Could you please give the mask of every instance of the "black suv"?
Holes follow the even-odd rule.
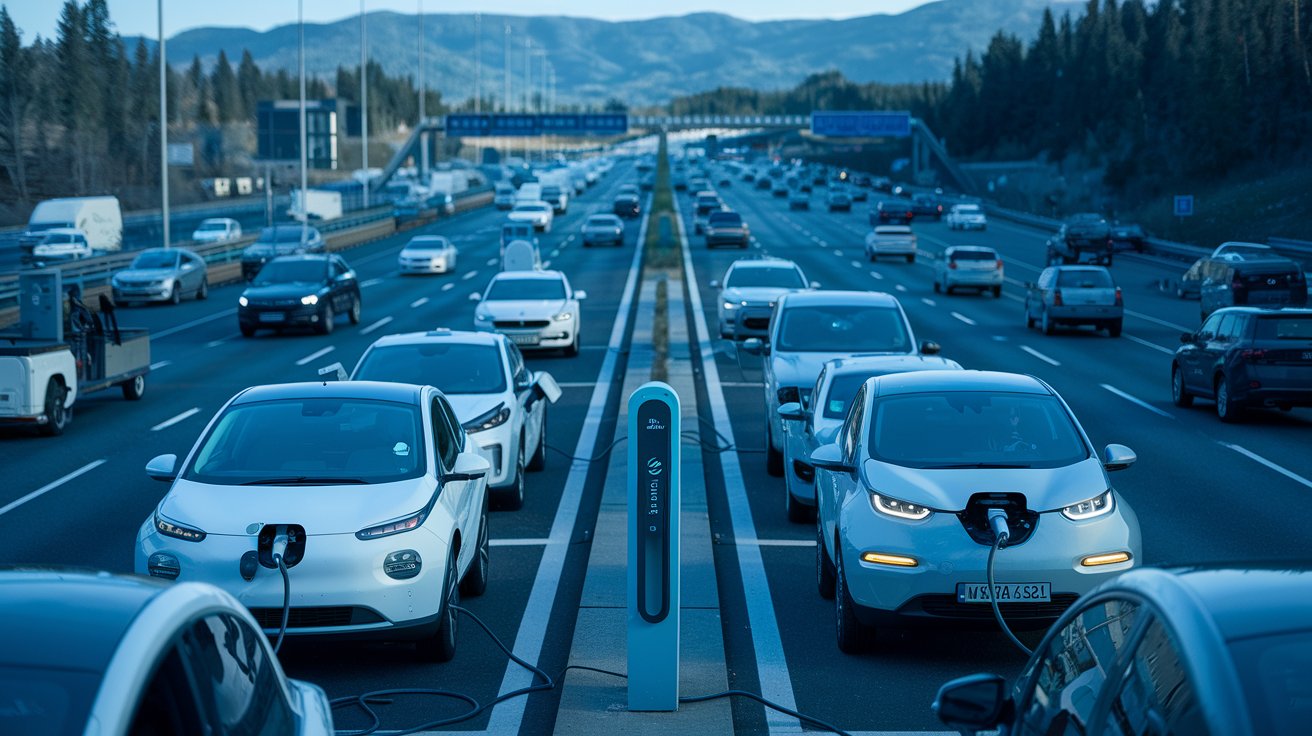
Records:
[[[1312,309],[1262,309],[1250,307],[1229,307],[1212,312],[1198,332],[1181,334],[1182,345],[1176,350],[1171,369],[1172,399],[1177,406],[1189,407],[1196,397],[1215,400],[1217,416],[1224,422],[1238,421],[1246,409],[1253,407],[1274,407],[1287,411],[1295,407],[1312,407]]]
[[[635,218],[640,216],[641,212],[641,208],[639,197],[633,194],[620,194],[614,198],[612,210],[614,214],[624,218]]]
[[[288,327],[310,327],[320,334],[332,333],[338,315],[345,313],[351,324],[358,324],[361,317],[361,291],[355,273],[340,256],[323,254],[278,257],[266,264],[239,298],[238,316],[241,335],[251,338],[258,329],[267,328],[279,332]]]

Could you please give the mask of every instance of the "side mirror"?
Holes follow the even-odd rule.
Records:
[[[175,480],[177,476],[176,466],[178,457],[174,454],[164,454],[156,457],[147,463],[145,470],[148,477],[154,480],[162,482],[171,482]]]
[[[477,292],[469,294],[469,300],[476,302],[482,300],[482,295]]]
[[[745,340],[742,344],[742,349],[746,352],[753,355],[764,355],[768,353],[768,349],[764,342],[759,338],[752,337]]]
[[[587,292],[583,290],[574,290],[574,299],[577,301],[582,301],[587,299]]]
[[[835,472],[846,473],[851,473],[855,471],[855,467],[844,462],[841,451],[837,444],[831,443],[819,447],[810,455],[810,462],[814,467]]]
[[[485,477],[491,466],[487,459],[476,452],[467,450],[458,455],[454,469],[449,473],[445,474],[442,479],[444,482],[471,481]]]
[[[789,402],[781,405],[776,409],[781,419],[785,420],[804,421],[807,417],[806,413],[798,402]]]
[[[538,392],[551,403],[556,403],[562,394],[562,390],[552,375],[546,372],[537,372],[534,376],[534,383]]]
[[[708,287],[716,289],[720,288],[721,284],[720,284],[719,280],[711,280]]]
[[[1183,332],[1180,336],[1180,342],[1183,344],[1191,344],[1195,342],[1195,337],[1194,333],[1187,332]]]
[[[811,281],[808,286],[812,289],[821,289],[821,283],[817,281]]]
[[[1136,462],[1137,456],[1130,448],[1119,444],[1108,444],[1103,451],[1103,466],[1106,471],[1112,472],[1126,469]]]
[[[928,355],[938,355],[941,351],[941,346],[937,343],[929,340],[921,341],[920,348],[921,354]]]
[[[990,674],[975,674],[950,681],[941,687],[931,707],[934,712],[944,724],[965,734],[971,734],[996,727],[1003,719],[1009,700],[1006,695],[1006,683],[1002,677]]]

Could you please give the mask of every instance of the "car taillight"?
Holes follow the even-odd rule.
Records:
[[[1053,291],[1053,306],[1063,306],[1062,291],[1059,289]]]
[[[948,265],[948,268],[952,270],[956,270],[958,267],[958,263],[955,261],[950,261]]]
[[[778,403],[783,404],[793,402],[800,403],[800,395],[798,387],[792,386],[780,387],[777,392]]]
[[[1115,306],[1123,306],[1123,299],[1121,287],[1117,287],[1115,291]]]
[[[1004,265],[1002,260],[998,259],[996,262],[996,269],[1000,271],[1004,270]]]
[[[1240,358],[1244,360],[1254,362],[1264,360],[1266,357],[1267,351],[1264,349],[1246,349],[1241,351],[1240,352]]]

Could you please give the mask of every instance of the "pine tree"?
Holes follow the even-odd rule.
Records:
[[[32,90],[28,53],[22,46],[21,38],[5,6],[0,6],[0,145],[0,165],[3,165],[20,201],[26,202],[28,198],[28,186],[26,168],[27,152],[24,137],[24,131]]]
[[[224,123],[246,120],[251,113],[243,107],[236,76],[225,52],[221,49],[210,81],[217,122]]]

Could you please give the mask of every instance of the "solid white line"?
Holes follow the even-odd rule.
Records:
[[[1164,320],[1136,311],[1126,309],[1124,314],[1157,324],[1175,329],[1184,332],[1193,332],[1195,329]]]
[[[1122,333],[1123,338],[1165,354],[1174,356],[1175,351],[1168,348],[1146,340],[1128,334]]]
[[[1019,345],[1020,349],[1041,360],[1053,366],[1061,366],[1060,362],[1026,345]]]
[[[192,408],[160,423],[152,427],[151,431],[157,432],[172,426],[200,412],[200,408]]]
[[[739,549],[737,556],[758,674],[761,695],[776,704],[795,711],[796,703],[768,581],[759,548],[748,546]],[[714,425],[727,445],[736,445],[698,289],[692,287],[689,291],[704,379]],[[737,452],[727,452],[719,456],[727,500],[735,539],[757,539],[757,534]],[[783,731],[796,732],[800,726],[798,720],[767,709],[765,715],[770,732]],[[685,283],[698,284],[686,234],[681,232]],[[677,219],[678,203],[674,205]]]
[[[361,335],[366,335],[384,326],[393,321],[393,317],[387,316],[379,320],[364,328],[360,332]]]
[[[157,332],[151,335],[151,341],[185,331],[195,326],[226,317],[235,315],[237,311],[236,307],[223,311]]]
[[[453,283],[448,283],[443,285],[441,290],[445,292],[445,291],[449,291],[454,288],[455,284]]]
[[[736,546],[778,547],[808,547],[815,548],[816,540],[767,539],[749,539],[747,540],[736,540]]]
[[[591,388],[596,386],[596,382],[557,382],[557,385],[562,388]]]
[[[590,463],[572,460],[549,535],[550,544],[545,547],[514,641],[514,654],[527,662],[539,661],[557,591],[565,563],[569,539],[575,526]],[[609,342],[573,456],[577,458],[588,458],[594,455],[601,423],[618,367],[618,362],[641,267],[643,248],[635,248],[626,283],[621,297]],[[497,704],[489,720],[487,732],[497,734],[518,733],[523,722],[526,698],[516,698]],[[534,675],[511,661],[506,667],[499,693],[504,694],[530,685]],[[649,220],[644,213],[637,243],[644,243]],[[643,211],[650,212],[650,196]]]
[[[298,366],[303,366],[335,350],[335,346],[328,346],[294,362]]]
[[[464,274],[462,277],[463,280],[468,280],[474,278],[478,274],[478,270],[473,270]]]
[[[1282,467],[1277,464],[1238,445],[1221,441],[1219,444],[1235,451],[1303,485],[1312,489],[1312,482],[1306,478]],[[1,509],[0,513],[4,513]]]
[[[410,303],[410,308],[417,308],[429,302],[429,297],[422,297]],[[454,284],[448,284],[444,286],[444,289],[448,289],[450,287]]]
[[[551,544],[551,540],[547,538],[512,538],[508,539],[489,539],[488,542],[490,547],[510,547],[533,546],[546,546]]]
[[[973,326],[977,325],[977,322],[970,318],[955,311],[951,311],[950,316],[968,325]]]
[[[162,360],[164,361],[159,361],[150,365],[149,368],[152,371],[158,370],[164,367],[166,367],[172,364],[172,361],[166,360]]]
[[[1107,384],[1098,384],[1104,389],[1160,416],[1167,418],[1174,419],[1172,415],[1136,397]]]
[[[98,459],[40,488],[0,508],[0,515],[7,513],[48,492],[98,467],[106,462],[106,459]]]
[[[938,304],[934,300],[927,298],[922,298],[921,301],[928,306],[934,307]]]

